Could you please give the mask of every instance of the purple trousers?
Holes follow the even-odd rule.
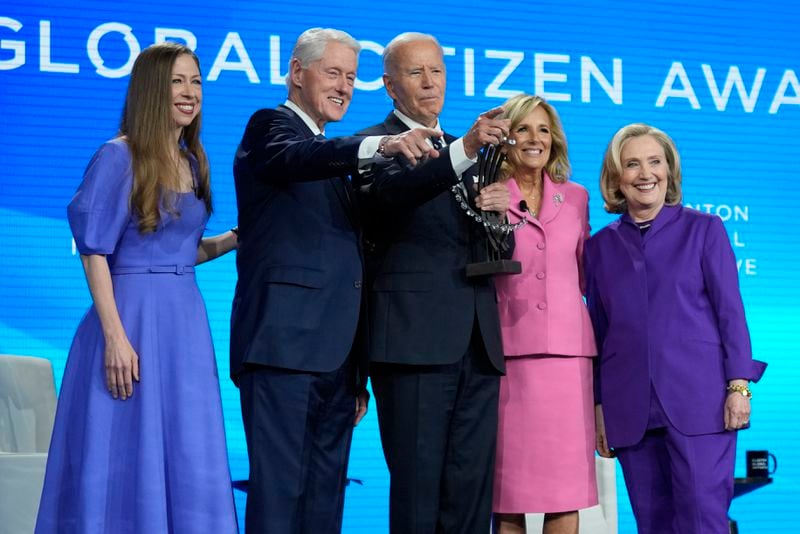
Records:
[[[655,398],[650,417],[650,428],[640,442],[633,446],[614,448],[620,462],[637,524],[639,534],[728,534],[728,510],[733,496],[735,452],[737,433],[732,432],[687,436],[675,429],[664,415],[659,403]]]

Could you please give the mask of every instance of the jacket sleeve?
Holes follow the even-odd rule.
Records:
[[[237,162],[246,162],[255,178],[262,181],[280,183],[322,180],[357,173],[358,169],[358,148],[364,138],[359,136],[339,137],[327,139],[320,136],[310,137],[298,128],[291,119],[274,110],[265,109],[257,112],[251,117],[236,156]]]
[[[586,285],[583,266],[583,258],[585,245],[591,234],[591,227],[589,222],[589,218],[588,195],[587,196],[583,219],[582,217],[581,224],[583,230],[583,234],[579,237],[576,248],[576,258],[579,269],[579,286],[582,294],[586,295]]]
[[[453,169],[447,148],[443,148],[438,158],[433,158],[415,166],[403,162],[401,158],[397,158],[380,163],[376,163],[368,173],[362,191],[368,200],[376,206],[384,208],[413,208],[421,205],[437,196],[459,182],[460,178]]]
[[[594,394],[595,404],[602,404],[600,367],[603,354],[603,347],[608,325],[607,318],[594,275],[592,263],[595,259],[592,250],[596,243],[590,240],[585,243],[582,256],[582,269],[588,310],[594,331],[598,353],[597,357],[592,359],[594,375]]]
[[[726,379],[747,379],[753,381],[759,380],[766,367],[766,363],[753,360],[749,332],[746,322],[743,304],[739,289],[738,276],[735,257],[722,221],[719,217],[712,217],[706,231],[705,241],[702,253],[702,269],[704,282],[711,306],[716,315],[719,334],[724,350]]]

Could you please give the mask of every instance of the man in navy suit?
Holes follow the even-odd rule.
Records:
[[[395,136],[323,138],[324,124],[343,118],[352,96],[360,46],[351,36],[339,30],[314,28],[301,34],[293,50],[287,78],[288,99],[281,107],[256,111],[249,121],[235,157],[234,171],[239,217],[238,281],[231,314],[231,374],[239,389],[250,464],[246,525],[248,533],[327,533],[340,531],[352,428],[366,412],[365,375],[366,351],[362,307],[363,266],[359,226],[349,174],[357,177],[360,168],[400,153],[411,163],[439,155],[427,143],[427,138],[441,132],[425,128]]]
[[[495,292],[491,279],[467,280],[464,267],[480,257],[474,251],[486,245],[483,226],[467,216],[452,190],[454,185],[463,197],[473,197],[473,167],[479,148],[487,143],[498,144],[508,133],[508,121],[494,118],[503,110],[499,108],[484,113],[461,139],[445,134],[435,140],[437,146],[444,141],[439,157],[413,167],[395,161],[375,166],[370,182],[361,187],[364,206],[370,317],[370,373],[377,405],[382,444],[391,476],[390,501],[390,527],[392,533],[482,533],[489,532],[499,384],[504,365]],[[366,135],[398,134],[419,127],[440,129],[438,118],[442,108],[445,90],[445,69],[441,45],[430,35],[409,33],[399,35],[388,44],[384,53],[384,83],[395,107],[384,122],[359,133]],[[474,200],[476,207],[505,214],[510,197],[504,184],[495,183],[483,190]]]

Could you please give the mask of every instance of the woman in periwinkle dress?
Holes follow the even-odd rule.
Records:
[[[227,457],[217,371],[205,307],[195,279],[194,266],[232,250],[237,245],[234,232],[201,238],[211,209],[208,163],[199,138],[202,89],[198,59],[188,48],[173,42],[151,46],[137,58],[131,75],[119,136],[103,145],[90,162],[80,186],[68,208],[68,216],[94,303],[80,324],[71,347],[60,394],[37,525],[36,533],[229,533],[237,530]]]

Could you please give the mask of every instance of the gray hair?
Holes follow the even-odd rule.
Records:
[[[304,31],[298,38],[294,46],[289,62],[289,71],[286,77],[286,86],[291,89],[291,63],[295,58],[299,61],[301,68],[306,69],[312,63],[322,58],[328,43],[334,41],[342,44],[350,48],[358,55],[361,50],[361,45],[349,34],[341,30],[330,28],[322,28],[316,27]]]
[[[429,41],[435,44],[443,55],[443,50],[439,42],[433,35],[416,32],[406,32],[398,35],[391,40],[385,47],[382,57],[384,72],[388,74],[393,61],[392,57],[398,47],[408,43],[420,41]]]

